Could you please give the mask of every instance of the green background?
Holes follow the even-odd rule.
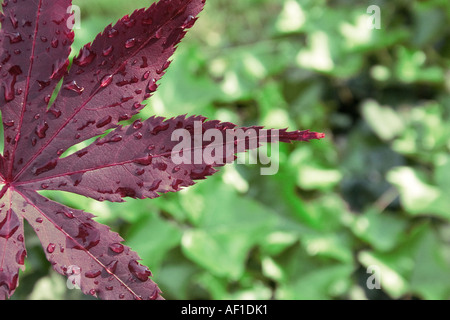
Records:
[[[450,2],[446,0],[415,1],[233,0],[208,0],[199,20],[181,44],[167,73],[161,81],[158,91],[140,115],[145,118],[155,114],[169,117],[181,114],[197,114],[242,125],[262,125],[275,128],[306,129],[327,133],[324,140],[280,146],[279,170],[276,175],[260,175],[261,165],[230,164],[212,177],[176,194],[168,194],[153,200],[130,200],[125,203],[102,203],[62,192],[45,193],[57,200],[97,215],[99,220],[119,232],[150,268],[166,299],[450,299],[450,104]],[[66,287],[66,279],[52,271],[35,236],[27,229],[28,258],[13,299],[92,299]],[[76,30],[74,53],[109,24],[141,7],[147,7],[151,1],[79,0],[73,2],[81,8],[81,29]],[[380,29],[368,29],[368,5],[378,5],[381,11]],[[380,287],[373,289],[372,267],[377,271]]]

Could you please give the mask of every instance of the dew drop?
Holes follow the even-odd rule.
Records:
[[[84,90],[84,88],[79,86],[76,82],[77,81],[73,80],[72,81],[64,85],[63,88],[67,90],[70,90],[79,94],[81,94]]]
[[[39,91],[43,90],[45,88],[50,85],[51,82],[49,81],[45,81],[37,80],[38,84],[40,88],[39,87]]]
[[[113,28],[111,28],[108,32],[108,37],[111,38],[112,38],[118,35],[119,34],[118,30],[117,30]]]
[[[143,123],[138,119],[135,121],[134,121],[132,125],[134,129],[138,130],[139,129],[143,126]]]
[[[92,226],[91,224],[87,223],[83,223],[78,226],[78,233],[75,237],[75,241],[70,238],[67,238],[67,246],[79,250],[84,250],[82,249],[88,250],[96,246],[100,241],[100,231]]]
[[[51,42],[51,46],[54,48],[57,48],[59,43],[59,40],[57,38],[53,38]]]
[[[107,74],[109,75],[106,75],[102,78],[100,86],[102,87],[106,87],[107,86],[111,83],[113,79],[113,75],[111,74]]]
[[[39,123],[36,128],[35,131],[36,135],[41,139],[46,137],[46,131],[47,131],[49,127],[46,121],[42,121],[44,122]]]
[[[172,62],[172,60],[167,60],[162,67],[162,68],[157,70],[156,72],[159,74],[160,74],[169,67]]]
[[[62,18],[58,20],[54,19],[51,21],[57,25],[59,25],[66,20],[63,18]]]
[[[16,255],[16,261],[19,265],[23,265],[25,260],[26,254],[26,250],[20,250],[22,251],[18,251]]]
[[[122,140],[122,136],[118,134],[116,134],[110,138],[108,142],[118,142]]]
[[[196,168],[192,170],[191,169],[190,175],[191,179],[203,179],[206,177],[204,176],[210,175],[214,173],[214,169],[211,168],[211,166],[206,166],[203,168]]]
[[[111,123],[112,119],[113,118],[109,115],[107,116],[106,116],[101,119],[97,122],[96,127],[99,128],[103,127],[110,123]]]
[[[156,91],[158,87],[156,83],[156,81],[153,77],[149,82],[147,87],[150,92],[154,92]]]
[[[135,260],[131,260],[128,265],[128,267],[131,273],[138,279],[143,282],[147,281],[149,276],[151,276],[151,272],[150,271],[147,267],[140,264]]]
[[[124,79],[125,80],[123,80],[116,82],[116,85],[120,87],[124,86],[128,84],[130,84],[130,82]]]
[[[159,290],[155,289],[154,293],[150,296],[149,295],[149,300],[156,300],[158,298],[159,294]]]
[[[48,110],[55,118],[59,118],[60,117],[62,113],[61,110],[58,109],[54,107],[52,107],[52,108]]]
[[[95,123],[95,121],[93,120],[89,120],[87,121],[79,127],[78,126],[77,131],[79,131],[83,130],[89,126],[90,125]],[[73,122],[78,122],[78,120],[76,119],[74,119]]]
[[[121,102],[123,103],[133,99],[133,96],[125,96],[121,98]]]
[[[125,121],[130,119],[132,117],[128,114],[122,114],[124,115],[120,115],[118,120],[121,121]]]
[[[132,18],[128,18],[127,16],[123,18],[122,17],[122,21],[126,27],[130,28],[134,26],[136,22],[136,20]]]
[[[49,244],[46,249],[48,253],[53,253],[54,251],[56,246],[54,245],[56,244],[50,243]]]
[[[32,171],[36,176],[48,171],[49,171],[55,168],[57,164],[58,159],[57,158],[50,161],[41,167],[35,168],[34,167]]]
[[[89,278],[95,278],[101,275],[101,270],[90,270],[92,271],[87,271],[85,274],[86,277]]]
[[[147,166],[151,164],[152,162],[153,156],[151,155],[146,156],[148,157],[140,158],[133,160],[133,163],[139,164],[140,165]]]
[[[18,26],[18,21],[14,14],[12,13],[11,12],[10,19],[11,23],[15,30]]]
[[[110,262],[106,267],[108,272],[112,274],[113,272],[114,274],[116,270],[118,265],[118,260],[114,260]]]
[[[197,18],[193,17],[195,16],[189,15],[186,19],[182,26],[182,28],[191,28],[194,24],[197,19]]]
[[[120,194],[121,197],[128,197],[135,198],[136,196],[136,191],[134,189],[127,187],[120,187],[114,192]]]
[[[132,38],[128,39],[125,43],[125,47],[129,49],[130,48],[134,47],[136,43],[136,39],[135,38]]]
[[[5,87],[4,92],[4,98],[6,102],[12,101],[15,97],[15,91],[14,86],[16,82],[16,75],[10,76],[12,77],[7,78],[4,84]]]
[[[169,127],[169,123],[163,123],[158,125],[157,124],[154,128],[153,127],[150,131],[151,134],[155,135],[162,131],[167,130]]]
[[[160,27],[156,32],[155,35],[156,39],[160,39],[162,36],[162,31]]]
[[[52,73],[50,77],[50,79],[59,79],[67,70],[68,64],[69,66],[69,60],[67,59],[58,60],[54,61],[56,62],[52,65]]]
[[[103,48],[102,55],[106,57],[107,56],[108,56],[112,53],[113,49],[113,46],[111,45],[109,46],[104,49]]]
[[[113,243],[109,245],[109,249],[115,253],[119,254],[123,252],[124,250],[124,246],[122,244],[118,243]]]
[[[138,103],[140,102],[136,102],[133,104],[133,108],[138,110],[143,108],[144,106],[145,108],[145,105]]]
[[[148,67],[148,63],[147,58],[148,57],[142,56],[143,61],[141,65],[140,64],[140,68],[144,68]]]
[[[172,188],[175,190],[179,190],[180,186],[181,183],[182,185],[183,181],[182,179],[175,179],[172,183]]]
[[[142,25],[147,26],[145,25],[150,25],[154,22],[153,21],[151,17],[148,17],[142,20]]]
[[[95,52],[91,51],[90,47],[88,46],[84,46],[80,51],[79,55],[73,59],[73,63],[79,66],[86,66],[90,64],[92,62],[96,55]]]
[[[64,209],[62,212],[67,218],[72,219],[74,218],[74,215],[72,210],[70,210]]]
[[[10,44],[18,43],[18,42],[22,41],[22,37],[21,37],[20,33],[16,32],[12,32],[10,33],[6,33],[6,37],[7,35],[10,39]]]
[[[146,71],[143,75],[143,79],[146,80],[148,79],[150,75],[150,71]]]
[[[154,167],[159,170],[161,171],[165,171],[167,168],[167,164],[164,162],[158,162],[154,164]]]
[[[4,126],[9,127],[10,127],[14,126],[14,122],[15,124],[14,120],[7,120],[9,121],[5,121],[3,122]]]

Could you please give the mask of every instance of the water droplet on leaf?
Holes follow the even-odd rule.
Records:
[[[113,49],[113,46],[111,45],[109,46],[104,49],[103,48],[102,55],[106,57],[107,56],[108,56],[112,53]]]
[[[106,75],[102,78],[100,86],[102,87],[106,87],[107,86],[112,82],[113,76],[112,74],[107,74],[109,75]]]
[[[118,254],[123,252],[124,250],[124,246],[122,244],[118,243],[113,243],[109,245],[109,249],[115,253],[117,253]]]
[[[90,270],[92,271],[87,271],[85,274],[86,277],[89,278],[95,278],[101,275],[101,270]]]
[[[84,88],[78,85],[75,80],[72,80],[72,81],[64,85],[63,88],[67,90],[70,90],[79,94],[81,94],[84,90]]]
[[[50,243],[49,244],[46,249],[48,253],[53,253],[54,251],[56,246],[54,245],[56,244]]]
[[[108,32],[108,37],[111,38],[112,38],[118,35],[119,34],[118,30],[117,30],[113,28],[111,28]]]
[[[193,17],[195,16],[189,15],[186,19],[182,26],[182,28],[191,28],[194,24],[197,19],[197,18]]]
[[[156,91],[158,87],[156,83],[156,81],[153,77],[149,82],[147,87],[150,92],[154,92]]]
[[[42,121],[44,122],[39,123],[36,128],[35,132],[38,137],[41,138],[41,139],[46,137],[46,131],[47,131],[49,127],[46,121]]]
[[[80,51],[79,55],[73,59],[73,63],[81,67],[86,66],[92,62],[96,55],[95,52],[92,51],[89,46],[84,46]]]
[[[129,39],[125,42],[125,46],[126,48],[130,48],[134,47],[136,43],[136,39],[135,38],[131,38]]]
[[[59,40],[57,38],[53,38],[51,42],[51,46],[54,48],[57,48],[59,43]]]
[[[128,265],[128,267],[131,273],[138,279],[143,282],[147,281],[149,276],[151,276],[151,272],[150,271],[147,267],[140,264],[135,260],[131,260]]]
[[[110,123],[111,123],[112,119],[113,118],[109,115],[107,116],[106,116],[101,119],[97,122],[96,127],[99,128],[103,127]]]

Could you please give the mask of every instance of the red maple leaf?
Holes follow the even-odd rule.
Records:
[[[154,198],[163,193],[177,191],[216,172],[216,168],[234,160],[236,153],[255,148],[264,142],[320,139],[323,134],[308,131],[264,130],[260,127],[237,128],[234,124],[208,120],[199,116],[180,116],[170,119],[154,117],[123,126],[120,122],[128,120],[145,106],[140,103],[149,98],[157,88],[159,80],[170,63],[169,59],[188,28],[192,27],[204,5],[204,0],[162,0],[146,9],[141,9],[109,26],[91,42],[82,48],[71,66],[68,58],[74,34],[69,28],[67,8],[72,4],[70,0],[4,1],[0,35],[1,113],[4,126],[5,147],[0,161],[0,298],[11,297],[18,284],[19,269],[24,269],[25,250],[23,224],[24,217],[34,229],[54,270],[69,277],[77,275],[82,292],[106,299],[162,299],[159,288],[150,278],[150,270],[139,263],[139,255],[121,243],[123,239],[109,228],[94,221],[92,214],[70,208],[46,198],[35,192],[41,190],[64,190],[102,201],[122,202],[124,197],[141,198]],[[87,147],[65,158],[60,157],[69,147],[111,131]],[[214,138],[198,140],[196,129],[203,133],[212,129]],[[62,85],[54,102],[48,105],[61,79]]]

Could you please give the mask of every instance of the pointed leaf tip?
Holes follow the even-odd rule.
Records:
[[[315,132],[311,132],[309,133],[311,137],[308,139],[321,139],[325,138],[325,133]]]

